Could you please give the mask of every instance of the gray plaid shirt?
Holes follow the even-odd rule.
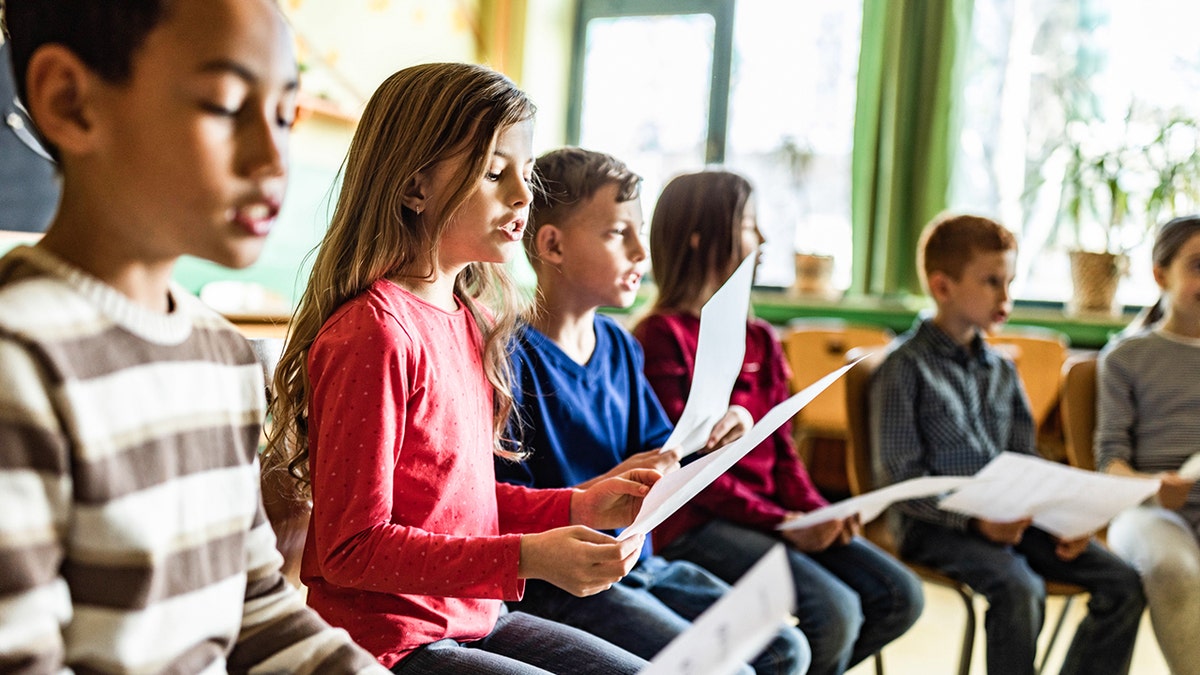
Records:
[[[927,318],[895,341],[891,352],[872,379],[870,405],[872,444],[876,451],[876,473],[884,485],[922,476],[971,476],[1004,450],[1035,455],[1035,437],[1030,408],[1014,364],[989,347],[978,334],[968,350],[957,344]],[[901,502],[894,507],[902,516],[965,531],[969,517],[937,508],[937,497]]]

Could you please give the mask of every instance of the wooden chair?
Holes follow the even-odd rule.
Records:
[[[847,446],[847,468],[852,494],[858,495],[875,489],[873,451],[871,444],[869,400],[871,378],[886,356],[886,349],[852,349],[847,355],[847,363],[863,357],[845,376],[845,402],[848,415],[849,439]],[[961,675],[969,675],[976,629],[975,592],[969,585],[946,575],[931,567],[904,560],[899,557],[894,539],[882,519],[877,519],[865,528],[866,535],[871,541],[901,560],[924,581],[947,588],[957,593],[964,603],[965,620],[957,672]],[[1065,597],[1065,604],[1054,624],[1049,642],[1037,668],[1037,672],[1041,673],[1059,635],[1075,597],[1086,592],[1081,586],[1046,580],[1046,594]]]
[[[1065,450],[1069,465],[1082,469],[1095,470],[1093,446],[1096,415],[1097,353],[1070,357],[1062,367],[1061,376],[1060,413],[1062,417]]]
[[[1008,355],[1013,360],[1029,399],[1035,429],[1041,428],[1059,401],[1059,374],[1068,356],[1067,342],[1064,335],[1056,331],[1031,327],[1012,327],[1004,332],[988,336],[987,341]]]
[[[311,502],[299,501],[292,497],[291,479],[281,471],[263,471],[260,477],[260,487],[264,508],[276,536],[276,546],[284,560],[281,572],[293,586],[302,587],[300,580],[300,565],[311,513]],[[271,399],[271,383],[275,368],[282,353],[284,342],[281,338],[266,337],[248,339],[263,368],[266,382],[268,399]]]
[[[895,335],[887,328],[853,325],[837,319],[799,319],[789,323],[783,332],[781,339],[792,375],[791,383],[792,391],[799,391],[845,363],[846,352],[854,347],[873,346],[881,347],[889,343]],[[823,488],[835,493],[846,491],[842,475],[844,463],[840,450],[848,436],[843,382],[838,380],[802,410],[793,421],[797,452]]]

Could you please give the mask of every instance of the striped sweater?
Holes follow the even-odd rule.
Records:
[[[18,248],[0,260],[0,671],[103,673],[348,673],[383,669],[344,634],[322,622],[278,572],[282,561],[261,505],[256,454],[262,410],[262,373],[249,346],[232,327],[190,295],[173,288],[174,312],[163,315],[141,308],[116,291],[38,248]]]
[[[1159,328],[1122,338],[1107,345],[1098,359],[1097,422],[1094,444],[1097,467],[1102,470],[1113,460],[1124,461],[1137,471],[1153,474],[1166,471],[1177,471],[1190,456],[1200,451],[1200,342],[1166,332]],[[1190,490],[1186,504],[1179,510],[1196,532],[1200,533],[1200,482]]]

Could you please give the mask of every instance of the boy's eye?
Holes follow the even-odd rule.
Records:
[[[201,108],[205,111],[215,115],[227,117],[234,117],[240,112],[239,109],[229,107],[221,104],[209,102],[201,102]]]

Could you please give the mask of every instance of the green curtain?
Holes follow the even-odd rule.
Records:
[[[961,100],[960,83],[961,54],[969,42],[972,0],[864,0],[852,167],[853,263],[851,293],[898,297],[921,292],[915,261],[917,241],[924,225],[946,207],[952,160],[958,137],[955,103]]]

